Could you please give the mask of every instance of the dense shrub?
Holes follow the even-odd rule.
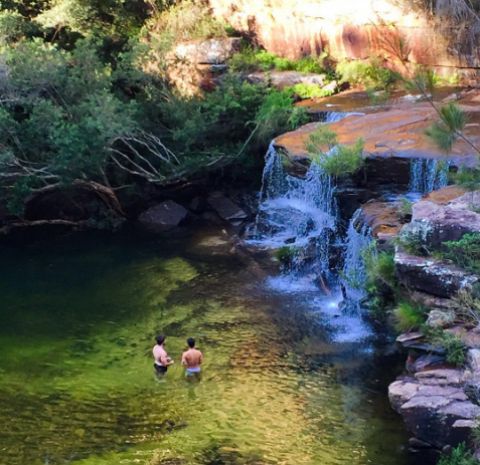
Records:
[[[317,84],[299,83],[294,85],[291,89],[293,93],[302,99],[309,99],[326,97],[334,94],[334,90],[330,88],[325,88]]]
[[[460,366],[464,365],[466,358],[466,347],[462,340],[457,336],[439,328],[424,327],[423,331],[428,340],[434,345],[444,348],[447,362],[457,366]]]
[[[305,109],[295,106],[293,97],[291,91],[287,90],[280,91],[274,90],[270,90],[260,106],[254,120],[257,127],[257,138],[265,144],[275,135],[287,130],[292,130],[309,121]]]
[[[298,252],[298,250],[294,247],[285,246],[280,248],[275,251],[274,256],[282,265],[282,266],[289,267],[292,262],[295,258]]]
[[[408,302],[404,301],[399,303],[395,309],[394,308],[395,325],[398,331],[403,332],[412,330],[420,328],[424,322],[426,317],[426,310],[422,306]]]
[[[341,77],[341,82],[347,82],[353,85],[362,85],[368,89],[383,90],[391,88],[400,78],[399,74],[387,68],[383,67],[375,60],[368,61],[368,62],[360,60],[351,60],[338,63],[336,70],[337,74]]]
[[[445,455],[440,458],[438,465],[478,465],[478,462],[471,451],[467,449],[466,445],[463,443],[453,449],[450,454]]]
[[[447,250],[442,254],[444,258],[450,259],[456,264],[465,269],[476,273],[480,273],[480,233],[474,233],[470,234],[465,234],[459,241],[448,241],[443,243],[443,245]]]
[[[364,166],[363,149],[364,143],[362,139],[358,139],[354,144],[350,146],[339,144],[335,133],[325,126],[320,126],[317,130],[310,135],[306,147],[312,157],[312,161],[317,164],[328,174],[335,177],[343,177],[351,175],[360,170]]]
[[[274,54],[261,49],[257,49],[247,46],[237,53],[233,55],[229,62],[229,66],[233,71],[240,72],[269,71],[273,70],[284,71],[290,70],[309,73],[321,73],[325,72],[323,64],[325,56],[319,58],[309,57],[304,57],[298,60],[290,60],[286,58],[280,57]]]

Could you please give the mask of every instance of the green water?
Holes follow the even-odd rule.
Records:
[[[306,298],[275,294],[264,287],[261,267],[236,258],[221,237],[205,233],[191,238],[163,239],[100,236],[64,238],[27,246],[0,246],[0,463],[7,465],[67,464],[84,465],[129,464],[292,464],[406,465],[410,463],[402,447],[407,440],[400,419],[391,411],[386,396],[386,383],[394,378],[393,358],[385,356],[381,342],[370,345],[330,343],[328,325],[322,321],[321,312],[312,312]],[[205,356],[203,379],[198,383],[185,382],[179,360],[186,336],[195,336]],[[160,382],[153,375],[151,350],[156,332],[166,333],[168,352],[177,362]]]

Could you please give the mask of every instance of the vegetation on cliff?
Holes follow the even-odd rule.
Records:
[[[202,2],[149,2],[137,1],[100,3],[86,0],[59,0],[55,2],[10,2],[0,16],[0,33],[2,62],[0,76],[0,170],[0,201],[8,206],[10,212],[21,217],[25,203],[37,194],[79,184],[106,193],[116,206],[115,215],[122,210],[122,201],[143,190],[146,183],[164,186],[234,163],[242,171],[251,161],[247,149],[264,147],[273,133],[291,129],[306,121],[303,110],[295,109],[293,97],[266,86],[250,84],[233,75],[226,76],[211,92],[191,98],[182,97],[169,83],[164,65],[169,51],[181,39],[227,35],[224,26],[214,21]]]

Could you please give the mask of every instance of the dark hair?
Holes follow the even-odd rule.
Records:
[[[195,339],[190,337],[190,338],[187,339],[187,343],[190,348],[194,348],[195,346]]]
[[[156,337],[156,341],[158,345],[159,345],[163,344],[165,340],[165,336],[163,335],[159,335],[157,336]]]

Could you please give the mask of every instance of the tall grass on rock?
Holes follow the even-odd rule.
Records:
[[[448,454],[442,456],[439,461],[437,465],[478,465],[479,461],[475,458],[473,452],[468,449],[464,443],[462,443],[456,447]]]
[[[422,306],[405,301],[400,302],[394,310],[395,326],[399,332],[405,332],[418,329],[422,326],[426,318],[426,310]]]
[[[312,162],[317,164],[328,174],[336,178],[346,177],[354,174],[360,170],[364,165],[363,151],[364,143],[363,139],[359,139],[352,145],[347,145],[339,144],[336,134],[326,126],[321,126],[311,134],[305,146],[312,158]]]

